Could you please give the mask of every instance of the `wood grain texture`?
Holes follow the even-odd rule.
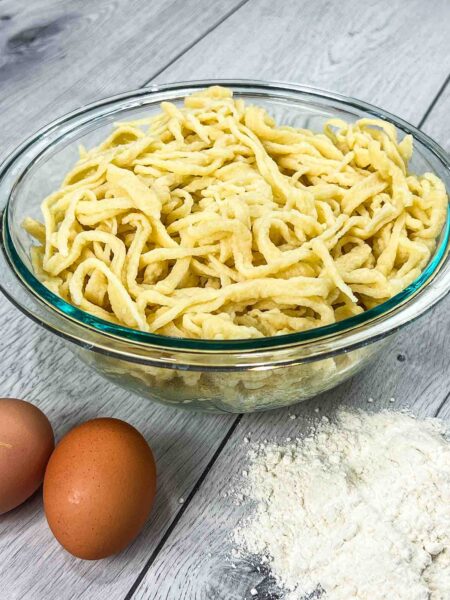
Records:
[[[417,123],[440,88],[449,70],[444,0],[433,1],[433,12],[423,2],[377,1],[363,8],[354,0],[336,5],[331,2],[251,0],[195,45],[196,41],[241,3],[193,1],[125,2],[100,0],[95,3],[39,0],[30,4],[10,0],[0,2],[0,50],[0,77],[2,89],[0,120],[6,140],[5,149],[54,116],[102,96],[135,87],[156,75],[156,81],[213,77],[249,77],[290,80],[334,89],[374,102]],[[74,360],[66,347],[0,300],[0,391],[5,395],[25,397],[39,404],[49,415],[60,435],[75,424],[96,415],[123,417],[142,431],[155,449],[161,478],[157,506],[143,534],[123,555],[98,563],[86,563],[70,557],[57,546],[45,524],[39,495],[0,520],[0,578],[3,598],[15,599],[123,598],[180,510],[179,498],[189,496],[233,422],[233,418],[192,415],[152,405],[111,385]],[[247,564],[231,565],[227,537],[243,511],[222,495],[232,478],[240,475],[246,454],[245,434],[253,440],[284,437],[304,429],[316,406],[329,412],[341,403],[377,409],[396,396],[395,406],[410,404],[419,415],[436,413],[450,419],[449,393],[448,302],[392,340],[392,346],[374,367],[338,389],[294,409],[244,417],[144,577],[134,596],[141,599],[227,600],[251,598],[249,590],[256,585],[263,595],[267,582]],[[158,75],[160,70],[193,44],[191,49]],[[432,128],[438,103],[424,126]],[[43,31],[34,38],[33,27],[44,27]],[[293,411],[299,417],[293,421],[288,418]],[[366,402],[370,396],[377,400],[373,405]]]
[[[186,0],[90,0],[3,0],[0,6],[0,120],[2,128],[2,147],[0,151],[3,156],[28,135],[58,116],[100,98],[139,87],[177,57],[240,5],[243,0],[217,0],[213,2]]]
[[[417,124],[450,71],[450,38],[448,31],[449,6],[447,0],[433,0],[432,7],[422,0],[378,0],[362,3],[358,0],[347,0],[336,5],[332,0],[285,0],[281,3],[270,0],[256,0],[248,3],[171,66],[155,78],[158,83],[183,79],[224,78],[249,78],[290,81],[325,88],[368,101]]]
[[[244,442],[245,436],[253,442],[260,442],[266,439],[281,440],[303,435],[317,415],[314,408],[331,417],[335,409],[342,406],[361,407],[366,410],[394,409],[409,407],[419,416],[434,416],[450,389],[450,356],[447,350],[450,330],[446,313],[450,307],[447,301],[434,314],[407,328],[392,340],[392,344],[374,365],[350,381],[315,399],[284,410],[244,416],[234,434],[194,499],[183,515],[173,533],[149,570],[135,596],[136,599],[169,600],[240,600],[251,598],[250,589],[257,588],[259,600],[272,600],[278,596],[269,594],[274,592],[266,573],[260,573],[246,561],[235,562],[232,556],[231,532],[246,512],[226,494],[233,488],[239,489],[239,477],[245,466],[248,445]],[[450,419],[449,402],[440,409],[440,417]],[[298,416],[294,421],[288,417],[292,414]],[[389,402],[392,396],[396,402]]]
[[[450,120],[449,116],[450,108],[450,76],[446,81],[439,97],[422,126],[423,131],[433,138],[437,142],[442,145],[444,149],[450,152]]]
[[[51,421],[59,438],[76,424],[97,416],[110,416],[126,420],[139,429],[150,443],[155,453],[159,473],[157,501],[150,520],[142,534],[129,549],[117,557],[103,561],[91,562],[76,560],[61,549],[47,527],[43,512],[40,492],[24,505],[0,518],[0,580],[2,584],[2,597],[8,600],[25,599],[36,600],[52,598],[123,598],[181,506],[178,499],[187,497],[218,446],[223,434],[233,422],[233,418],[218,416],[194,415],[149,403],[110,384],[73,358],[60,341],[29,323],[29,332],[33,333],[24,344],[23,337],[12,338],[6,349],[2,346],[2,372],[0,378],[1,394],[28,399],[43,409]]]

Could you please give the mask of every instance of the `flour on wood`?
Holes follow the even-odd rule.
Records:
[[[341,411],[333,424],[325,416],[308,438],[282,445],[264,444],[251,453],[246,483],[248,498],[256,503],[251,516],[234,532],[237,545],[241,553],[257,555],[262,563],[267,562],[279,585],[286,590],[286,600],[298,600],[313,597],[330,600],[448,600],[450,596],[450,445],[444,434],[444,424],[436,420],[421,421],[403,413],[383,412],[375,414]]]

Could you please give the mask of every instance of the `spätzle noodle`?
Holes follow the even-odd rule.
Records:
[[[27,217],[22,225],[40,243],[31,250],[34,273],[49,289],[80,309],[116,324],[168,336],[211,339],[255,338],[297,332],[342,320],[388,300],[415,280],[429,261],[446,217],[447,197],[443,182],[430,172],[418,176],[407,169],[413,151],[411,135],[399,141],[393,124],[366,118],[351,124],[334,118],[325,124],[323,133],[277,125],[264,109],[233,98],[231,90],[216,86],[186,97],[184,108],[164,101],[157,116],[117,125],[112,134],[95,149],[80,149],[80,160],[64,180],[61,188],[46,198],[42,204],[43,224]]]
[[[239,413],[278,408],[294,404],[321,393],[337,385],[370,363],[375,356],[386,346],[386,341],[382,340],[337,356],[314,361],[291,365],[277,369],[237,371],[224,373],[219,371],[193,371],[152,366],[130,362],[113,356],[92,352],[81,347],[76,347],[74,352],[85,362],[115,383],[142,396],[161,403],[196,410],[216,412]]]

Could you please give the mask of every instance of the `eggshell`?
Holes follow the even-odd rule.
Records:
[[[122,551],[138,535],[149,515],[156,491],[156,469],[153,454],[145,439],[134,427],[120,420],[109,418],[99,418],[87,422],[75,428],[66,435],[58,445],[49,461],[44,480],[44,507],[49,526],[56,538],[66,550],[77,557],[91,560],[104,558]]]
[[[23,400],[8,398],[0,398],[0,515],[20,505],[36,491],[42,483],[47,462],[54,448],[54,437],[52,428],[46,416],[36,406]]]

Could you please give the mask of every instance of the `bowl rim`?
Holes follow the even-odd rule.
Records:
[[[9,266],[22,285],[38,300],[64,320],[72,321],[83,328],[87,328],[102,336],[117,338],[130,344],[165,350],[175,350],[205,353],[259,352],[314,344],[325,339],[345,338],[347,342],[341,346],[347,348],[363,345],[390,333],[419,316],[444,297],[450,288],[448,263],[450,228],[449,210],[439,245],[428,265],[416,280],[394,297],[379,305],[360,314],[332,324],[300,332],[269,337],[232,340],[200,340],[188,338],[178,338],[149,333],[114,324],[94,316],[66,302],[43,285],[22,261],[10,235],[8,218],[12,187],[3,212],[3,226],[2,247]],[[23,165],[22,176],[41,155],[60,139],[90,122],[89,115],[103,109],[98,118],[107,116],[114,112],[111,108],[117,106],[120,111],[140,104],[125,105],[127,101],[146,98],[155,103],[161,101],[161,96],[183,91],[183,96],[196,90],[213,85],[224,85],[236,91],[258,94],[262,96],[280,98],[305,100],[309,98],[342,107],[352,108],[393,123],[400,130],[411,135],[426,147],[449,172],[450,164],[447,153],[428,136],[401,118],[368,103],[314,87],[289,83],[248,80],[210,79],[155,85],[130,91],[96,101],[64,115],[40,129],[21,144],[0,166],[0,183],[10,168],[18,162],[27,150],[37,145],[42,147],[31,163]],[[444,271],[445,285],[433,289],[428,284]],[[411,310],[412,301],[417,297],[422,300],[416,310]],[[71,338],[71,334],[49,326],[54,332]],[[31,313],[16,300],[22,310],[31,317]],[[55,140],[48,136],[57,132],[61,135]],[[4,287],[0,281],[0,289],[10,298]]]

